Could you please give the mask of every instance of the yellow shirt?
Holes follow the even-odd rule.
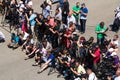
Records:
[[[85,74],[86,72],[84,68],[82,67],[84,66],[79,65],[77,69],[77,72],[80,74]]]

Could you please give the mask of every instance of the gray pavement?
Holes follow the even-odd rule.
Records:
[[[34,59],[32,59],[25,61],[24,59],[25,53],[22,52],[20,48],[16,49],[17,50],[12,50],[7,48],[7,44],[9,43],[10,39],[10,35],[8,27],[2,27],[1,25],[0,30],[1,31],[5,34],[6,38],[6,42],[4,43],[0,43],[0,80],[65,80],[62,78],[57,78],[57,73],[54,73],[49,76],[47,74],[49,70],[49,67],[47,70],[40,74],[37,74],[37,72],[39,69],[39,67],[32,67],[33,62],[34,64]],[[85,36],[87,38],[89,38],[91,36],[97,37],[94,31],[95,25],[99,23],[101,21],[105,21],[105,22],[107,26],[111,23],[113,22],[114,16],[114,9],[118,6],[119,6],[120,1],[118,0],[69,0],[70,2],[70,7],[72,7],[77,1],[84,2],[85,2],[87,7],[88,7],[89,11],[89,13],[88,17],[86,33],[82,35]],[[40,5],[43,1],[44,0],[33,0],[33,3],[35,11],[40,13],[41,12]],[[109,31],[106,33],[108,34],[108,38],[110,38],[116,33]],[[55,8],[55,4],[53,7],[53,11]],[[117,34],[119,35],[120,33],[118,32]]]

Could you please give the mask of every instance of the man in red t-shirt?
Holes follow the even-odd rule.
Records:
[[[98,45],[97,45],[92,49],[94,50],[89,50],[90,53],[93,58],[93,65],[95,71],[97,69],[97,65],[100,61],[100,49]]]

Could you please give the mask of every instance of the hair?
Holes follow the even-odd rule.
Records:
[[[76,2],[76,4],[80,4],[80,2]]]
[[[90,37],[88,41],[93,41],[94,39],[94,37]]]
[[[71,22],[73,21],[69,22],[70,27],[75,23]]]
[[[11,33],[12,38],[14,35],[15,37],[15,33]]]
[[[57,8],[56,9],[59,13],[59,8]]]
[[[100,21],[100,26],[104,26],[105,23],[102,21],[101,23]]]
[[[83,6],[85,6],[85,3],[80,4]]]
[[[82,40],[86,41],[85,37],[83,35],[82,37],[81,35],[80,40]]]
[[[116,38],[120,38],[119,37],[117,34],[113,36],[116,36]]]
[[[34,10],[32,9],[29,10],[33,12],[31,13],[34,13]]]

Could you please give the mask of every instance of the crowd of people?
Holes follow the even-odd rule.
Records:
[[[120,80],[120,63],[118,55],[119,41],[119,36],[114,34],[113,38],[108,40],[106,37],[107,36],[106,32],[108,31],[108,28],[106,27],[104,22],[101,22],[96,26],[95,31],[97,35],[97,41],[96,43],[94,37],[90,37],[87,41],[86,37],[78,35],[79,34],[84,34],[86,30],[86,24],[88,12],[88,8],[86,7],[85,3],[80,4],[78,1],[75,6],[73,6],[71,10],[69,7],[69,1],[67,0],[58,0],[58,1],[54,16],[51,15],[52,11],[52,5],[57,2],[52,2],[52,0],[46,0],[39,6],[43,9],[41,13],[36,13],[34,12],[32,0],[20,0],[19,4],[16,0],[3,0],[0,5],[5,13],[5,19],[2,21],[6,21],[10,26],[11,36],[11,40],[9,44],[8,43],[8,48],[17,49],[19,46],[24,53],[25,51],[25,60],[27,60],[33,58],[35,59],[35,63],[31,65],[35,66],[39,66],[40,64],[40,70],[38,70],[38,74],[43,72],[47,67],[50,67],[56,69],[59,73],[60,74],[56,77],[64,76],[65,80],[99,80],[97,79],[104,80]],[[114,25],[111,25],[113,31],[118,31],[119,29],[120,24],[116,25],[120,20],[120,6],[119,9],[117,7],[117,12],[115,16],[115,20],[113,24]],[[0,42],[4,42],[5,40],[4,34],[0,31]],[[17,31],[16,33],[12,33],[13,29]],[[116,20],[117,18],[118,22],[116,24]]]

